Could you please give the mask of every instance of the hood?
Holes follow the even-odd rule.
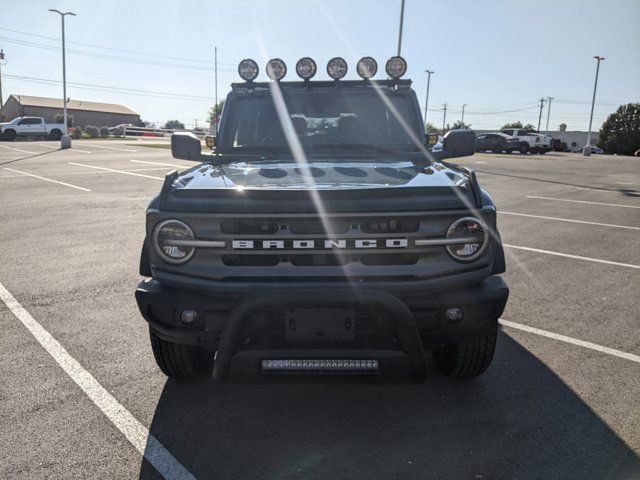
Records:
[[[173,188],[177,190],[290,190],[346,190],[361,189],[433,187],[456,187],[465,182],[465,178],[460,172],[440,163],[424,166],[418,166],[409,161],[373,162],[354,161],[324,162],[313,162],[309,164],[310,182],[303,168],[291,161],[280,163],[233,163],[221,166],[209,164],[203,164],[180,174],[173,183]]]

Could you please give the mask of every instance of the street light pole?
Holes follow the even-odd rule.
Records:
[[[443,105],[443,127],[442,132],[443,138],[445,134],[446,116],[447,109],[447,105],[445,102]]]
[[[71,148],[71,139],[68,134],[67,111],[66,77],[66,68],[65,45],[65,15],[77,16],[72,12],[62,12],[56,9],[49,9],[49,11],[57,13],[61,16],[62,34],[62,52],[63,74],[63,114],[64,132],[61,141],[61,149]]]
[[[595,79],[592,101],[590,117],[588,133],[586,145],[583,149],[583,155],[590,156],[591,152],[591,134],[592,124],[594,109],[596,94],[599,72],[600,62],[606,58],[595,55],[593,58],[597,59],[597,65]]]
[[[462,128],[465,129],[464,122],[464,118],[465,108],[467,105],[468,104],[464,104],[462,107],[462,119],[461,117]]]
[[[541,119],[544,103],[545,98],[541,98],[540,101],[540,108],[538,124],[537,129],[537,133],[540,133]]]
[[[433,72],[435,71],[425,70],[425,71],[428,75],[428,80],[426,92],[425,103],[424,120],[425,128],[426,130],[427,118],[427,112],[429,95],[430,83],[431,74],[435,73]]]
[[[6,64],[5,57],[5,55],[2,49],[0,49],[0,121],[4,120],[3,119],[1,112],[3,106],[2,85],[2,76],[1,67]]]
[[[403,31],[403,24],[404,14],[405,0],[401,0],[401,9],[400,18],[399,33],[398,42],[397,55],[400,56],[401,54],[402,35]]]
[[[555,98],[553,97],[547,97],[548,99],[548,109],[546,123],[546,128],[545,132],[547,136],[549,133],[549,123],[550,115],[551,101]]]

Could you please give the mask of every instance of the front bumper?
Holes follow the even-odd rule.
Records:
[[[325,287],[278,284],[240,296],[195,291],[166,286],[153,279],[147,279],[140,283],[135,294],[140,311],[154,333],[165,340],[200,347],[217,352],[214,374],[218,379],[225,379],[231,366],[231,358],[236,357],[246,362],[252,350],[239,351],[244,329],[265,330],[265,312],[290,308],[354,307],[373,317],[383,316],[390,325],[389,336],[398,339],[400,353],[406,357],[415,377],[424,376],[424,364],[423,349],[444,343],[454,343],[496,328],[497,322],[505,307],[509,292],[507,285],[501,277],[493,275],[476,284],[443,289],[420,288],[412,281],[412,288],[390,293],[380,286],[375,290],[362,286]],[[463,319],[454,323],[446,319],[445,310],[452,307],[460,307],[463,312]],[[186,326],[180,319],[181,312],[186,309],[195,310],[198,314],[198,321]],[[320,344],[305,350],[311,356],[322,351],[325,358],[332,353]],[[345,351],[334,353],[342,359]],[[264,352],[257,357],[269,358]],[[351,356],[358,354],[351,349]]]

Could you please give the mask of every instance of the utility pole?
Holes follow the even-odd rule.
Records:
[[[217,112],[218,96],[218,92],[217,57],[217,46],[214,46],[214,68],[215,98],[214,109],[213,113],[214,117],[214,130],[213,135],[217,137],[218,127],[218,117]]]
[[[538,125],[537,130],[538,134],[540,132],[541,120],[542,113],[544,104],[544,98],[541,98],[540,101],[540,109]]]
[[[77,16],[72,12],[61,12],[55,9],[49,9],[49,11],[57,13],[61,16],[62,34],[62,52],[63,74],[63,113],[64,133],[61,139],[61,149],[66,149],[71,147],[71,139],[68,134],[67,109],[66,79],[66,70],[65,47],[65,15]]]
[[[443,127],[442,132],[443,138],[445,134],[446,116],[447,109],[447,105],[445,102],[443,105]]]
[[[426,130],[427,118],[427,113],[429,94],[430,82],[431,74],[435,73],[434,71],[426,70],[425,71],[428,75],[428,80],[426,92],[425,103],[424,120],[425,128]]]
[[[597,65],[595,79],[593,95],[591,109],[589,125],[587,141],[585,146],[583,150],[583,155],[590,156],[591,152],[591,134],[592,124],[594,109],[596,94],[599,72],[600,62],[606,58],[594,55],[594,57],[597,61]]]
[[[405,0],[401,0],[401,7],[400,18],[399,33],[398,42],[397,55],[400,56],[401,54],[402,35],[403,31],[403,24],[404,14]]]
[[[1,68],[4,64],[6,66],[5,55],[2,49],[0,49],[0,112],[1,112],[3,105],[2,87]],[[0,114],[0,121],[2,121],[3,117],[1,113]]]
[[[467,105],[468,104],[464,104],[462,107],[462,119],[461,117],[462,128],[465,129],[464,122],[464,118],[465,108]]]
[[[547,97],[548,99],[548,108],[546,124],[546,128],[545,132],[547,136],[549,133],[549,123],[550,115],[551,101],[555,98],[553,97]]]

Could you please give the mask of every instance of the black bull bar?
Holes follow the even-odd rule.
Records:
[[[270,291],[249,297],[231,311],[219,343],[213,370],[213,378],[224,383],[228,378],[232,357],[237,353],[244,324],[248,317],[267,308],[280,307],[297,308],[348,307],[358,306],[374,315],[387,314],[395,326],[396,335],[401,347],[409,359],[412,374],[416,381],[424,381],[427,376],[423,347],[413,315],[407,306],[398,298],[385,292],[356,289],[348,291],[331,289],[315,290],[301,290]]]

